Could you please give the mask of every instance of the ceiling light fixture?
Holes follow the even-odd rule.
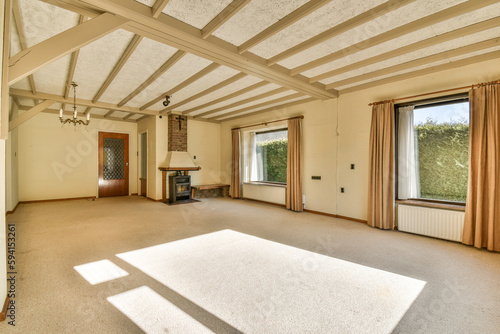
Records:
[[[77,124],[81,125],[88,126],[90,122],[90,113],[87,113],[86,117],[86,121],[80,120],[77,119],[76,95],[76,90],[77,84],[73,82],[71,85],[73,88],[74,96],[73,113],[73,117],[71,118],[63,119],[63,110],[62,108],[60,109],[59,118],[60,121],[63,125],[67,123],[73,123],[74,126],[78,125]]]
[[[166,99],[163,103],[163,106],[167,107],[168,106],[170,102],[170,97],[172,96],[166,95]]]

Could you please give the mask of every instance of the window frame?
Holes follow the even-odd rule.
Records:
[[[469,97],[468,93],[461,93],[441,97],[414,101],[408,103],[394,104],[395,128],[395,137],[394,146],[395,158],[394,162],[395,166],[395,199],[396,203],[405,204],[411,204],[430,207],[440,207],[449,209],[463,211],[465,209],[466,202],[462,202],[436,199],[415,198],[401,199],[399,197],[399,172],[398,167],[399,152],[398,148],[399,138],[399,108],[401,107],[413,105],[417,110],[417,107],[431,107],[451,104],[469,101]],[[470,104],[469,106],[469,114],[470,112]]]
[[[276,186],[285,187],[287,186],[287,182],[283,182],[263,181],[249,181],[244,183],[255,185],[259,185]],[[252,131],[256,134],[254,135],[263,134],[277,132],[287,131],[287,139],[288,137],[288,126],[284,126],[279,128],[274,129],[261,131],[258,130]]]

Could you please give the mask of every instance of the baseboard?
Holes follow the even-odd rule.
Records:
[[[361,223],[367,224],[367,221],[365,220],[358,219],[345,216],[337,215],[336,214],[336,218],[348,220]]]
[[[306,209],[304,209],[304,212],[320,215],[336,218],[340,218],[337,215],[323,212],[317,211]]]
[[[95,196],[92,196],[88,197],[84,197],[66,198],[55,199],[43,200],[23,201],[20,201],[19,204],[28,204],[39,203],[52,202],[65,201],[78,200],[82,200],[86,199],[87,200],[92,199],[96,199],[96,197]]]
[[[9,298],[7,294],[7,296],[3,306],[2,311],[0,314],[0,322],[4,321],[6,318],[7,313],[7,309],[9,302]]]
[[[165,200],[161,199],[157,200],[159,199],[155,199],[148,197],[145,198],[147,199],[154,202],[164,202],[169,200],[168,198]]]
[[[245,198],[243,197],[240,199],[256,202],[266,204],[272,205],[285,208],[286,206],[282,204],[275,203],[259,200],[249,198]]]
[[[6,212],[6,216],[10,214],[16,213],[15,212],[20,204],[19,200],[18,203],[17,203],[12,211],[8,211]]]
[[[362,220],[345,216],[338,215],[334,214],[327,213],[311,210],[305,209],[304,212],[312,213],[315,214],[322,215],[330,217],[348,220],[366,224],[367,222],[366,220]]]
[[[333,214],[317,211],[305,209],[304,212],[320,215],[336,218],[348,220],[366,224],[368,222],[365,220],[363,220],[344,216]],[[272,205],[285,208],[286,206],[284,205],[270,202],[259,200],[247,198],[242,198],[242,199],[255,202]]]
[[[138,193],[133,193],[131,194],[129,195],[131,196],[138,196]]]

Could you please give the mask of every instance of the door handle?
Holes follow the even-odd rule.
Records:
[[[130,164],[128,162],[124,165],[128,166]]]

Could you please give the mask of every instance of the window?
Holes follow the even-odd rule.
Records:
[[[397,106],[398,124],[398,157],[397,161],[398,177],[398,199],[416,199],[461,202],[465,202],[467,193],[469,137],[469,105],[467,97],[456,97],[442,101],[422,101],[411,106]]]
[[[251,132],[249,135],[249,172],[247,177],[247,181],[254,182],[265,182],[286,184],[287,178],[287,159],[288,133],[287,129],[279,129],[275,130],[262,132]]]

